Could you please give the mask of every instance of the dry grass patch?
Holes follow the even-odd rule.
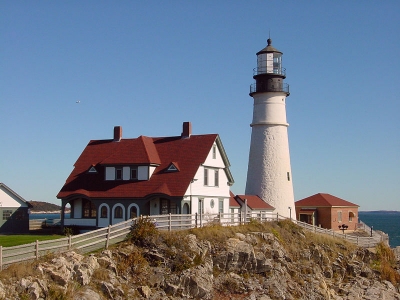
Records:
[[[381,279],[390,281],[393,285],[400,284],[400,275],[394,268],[396,264],[396,259],[393,250],[388,246],[384,243],[380,242],[382,243],[377,244],[376,249],[376,253],[378,260],[374,261],[373,268],[381,272]]]
[[[94,280],[103,281],[108,281],[110,279],[110,275],[108,270],[103,268],[99,268],[95,270],[94,271],[92,277]]]
[[[36,269],[36,265],[32,262],[24,262],[22,263],[17,263],[9,265],[7,268],[0,272],[0,280],[4,282],[10,280],[15,280],[17,281],[23,278],[25,278],[29,276],[35,277],[40,275],[40,272]]]

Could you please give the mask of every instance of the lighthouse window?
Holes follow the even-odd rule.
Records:
[[[287,178],[289,182],[290,180],[290,174],[291,173],[287,172]]]

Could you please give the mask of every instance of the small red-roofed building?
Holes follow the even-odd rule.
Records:
[[[241,211],[242,213],[246,213],[252,217],[260,219],[270,218],[275,208],[266,202],[262,200],[259,196],[255,195],[236,195],[234,198],[239,204],[241,207]]]
[[[239,223],[240,221],[241,207],[240,203],[236,200],[235,196],[231,191],[230,193],[229,207],[229,211],[231,214],[231,218],[230,222],[233,223]]]
[[[319,193],[295,202],[297,220],[313,225],[328,229],[339,230],[339,225],[347,225],[349,230],[356,230],[358,221],[358,211],[359,205],[350,202],[326,193]]]
[[[122,129],[119,125],[114,128],[114,139],[98,140],[90,141],[74,165],[74,169],[69,176],[57,196],[61,200],[62,212],[61,220],[62,226],[75,225],[84,229],[93,229],[115,224],[142,215],[183,214],[207,214],[228,213],[230,208],[230,187],[234,181],[229,168],[230,164],[218,134],[193,135],[191,122],[184,122],[181,136],[155,137],[140,136],[136,138],[128,139],[122,138]],[[64,210],[68,203],[71,207],[70,218],[65,218]]]

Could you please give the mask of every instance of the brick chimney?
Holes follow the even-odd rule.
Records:
[[[114,129],[114,140],[115,142],[119,142],[121,140],[122,136],[122,127],[120,126],[115,126]]]
[[[181,138],[190,138],[190,137],[192,133],[192,127],[191,122],[183,122],[183,128],[181,136]]]

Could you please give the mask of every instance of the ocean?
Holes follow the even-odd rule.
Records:
[[[389,235],[389,243],[392,248],[400,245],[400,211],[381,211],[367,212],[359,211],[359,219],[371,227],[373,226],[373,229],[383,231]],[[30,219],[59,219],[61,218],[59,213],[51,214],[42,213],[44,214],[30,214]],[[66,217],[69,217],[69,214],[66,214]]]
[[[60,213],[31,213],[29,216],[30,221],[31,220],[42,219],[61,219],[61,217]],[[68,218],[69,217],[69,213],[66,213],[65,216],[66,217]]]
[[[373,227],[374,230],[379,230],[384,232],[389,235],[389,243],[391,248],[395,247],[400,246],[400,211],[379,211],[367,212],[359,211],[359,220],[367,224],[368,226]]]

